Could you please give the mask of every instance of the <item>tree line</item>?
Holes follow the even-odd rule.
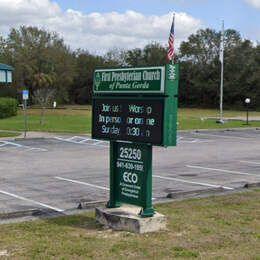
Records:
[[[166,64],[166,57],[167,47],[155,42],[149,43],[143,48],[136,48],[128,50],[118,49],[113,49],[102,55],[94,55],[83,49],[71,50],[57,33],[33,27],[22,26],[18,29],[11,29],[7,37],[0,37],[0,63],[6,63],[12,65],[15,69],[13,86],[19,91],[23,89],[29,89],[34,98],[31,102],[40,102],[36,97],[42,96],[49,99],[53,98],[60,103],[81,104],[91,103],[92,94],[93,74],[94,70],[98,68],[149,66]],[[179,51],[175,54],[174,62],[180,64],[180,79],[179,100],[180,106],[217,108],[219,103],[220,69],[219,53],[221,33],[208,27],[190,35],[188,39],[180,44]],[[253,108],[260,109],[260,43],[254,44],[246,39],[242,39],[240,34],[237,30],[227,29],[224,34],[224,108],[241,108],[246,97],[251,98]]]

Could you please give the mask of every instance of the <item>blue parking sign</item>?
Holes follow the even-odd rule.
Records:
[[[28,100],[29,96],[29,91],[27,90],[23,90],[22,92],[22,96],[23,100]]]

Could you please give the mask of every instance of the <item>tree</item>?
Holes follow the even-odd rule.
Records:
[[[110,50],[104,55],[104,59],[107,64],[115,65],[119,67],[123,67],[127,66],[126,59],[126,51],[122,49],[116,48],[114,48]]]
[[[220,70],[219,52],[220,46],[220,39],[221,33],[208,28],[204,30],[200,30],[195,34],[190,35],[187,42],[181,42],[180,51],[181,69],[180,92],[180,104],[190,104],[198,106],[213,107],[218,106],[219,100]],[[233,60],[232,57],[243,44],[239,32],[229,29],[224,32],[224,47],[225,51],[224,60],[224,104],[233,105],[240,102],[242,86],[237,86],[246,81],[243,79],[239,84],[236,78],[237,76],[242,80],[239,75],[241,70],[237,66],[242,60],[243,52],[240,48],[241,53]],[[233,85],[234,83],[237,89],[235,91]]]
[[[9,63],[15,67],[14,81],[15,85],[18,89],[28,88],[32,92],[37,89],[33,87],[35,75],[52,75],[54,74],[59,75],[53,84],[53,88],[55,88],[58,99],[63,102],[68,100],[68,89],[74,78],[74,58],[68,47],[65,46],[63,40],[55,33],[51,33],[42,29],[38,29],[37,27],[30,27],[22,26],[18,29],[12,29],[6,40],[6,46],[4,51]]]
[[[147,66],[164,65],[166,62],[166,48],[161,45],[161,44],[154,42],[153,43],[147,44],[143,49],[137,48],[127,51],[125,58],[128,65],[133,67],[140,66]]]
[[[109,59],[108,56],[103,57],[90,54],[89,52],[82,50],[77,50],[74,54],[76,62],[76,71],[73,83],[71,86],[70,91],[71,102],[81,104],[91,103],[92,97],[93,78],[94,70],[100,68],[104,68],[119,67],[118,60],[114,61],[111,55]]]
[[[41,106],[41,115],[40,124],[43,125],[44,121],[44,115],[45,109],[51,102],[54,97],[55,91],[56,90],[52,88],[54,84],[55,80],[55,75],[48,75],[43,73],[39,73],[34,75],[32,81],[32,85],[34,90],[33,95],[33,101]]]
[[[255,48],[250,40],[245,40],[233,48],[229,50],[226,54],[226,61],[225,68],[226,74],[225,78],[226,82],[227,95],[229,100],[229,103],[241,107],[244,103],[245,97],[250,97],[252,101],[252,106],[256,107],[260,107],[259,96],[260,98],[260,52],[259,45]]]
[[[193,34],[188,37],[188,41],[184,42],[182,42],[180,46],[181,60],[186,61],[188,61],[192,63],[202,65],[209,64],[218,56],[220,43],[220,33],[219,33],[214,30],[208,28],[204,30],[203,29],[199,30],[198,30],[196,34]]]

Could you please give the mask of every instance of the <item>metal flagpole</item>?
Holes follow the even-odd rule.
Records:
[[[221,75],[220,92],[220,117],[219,121],[220,123],[224,123],[223,118],[223,82],[224,64],[224,21],[222,21],[222,31],[221,35],[220,52],[220,56],[219,58],[221,62]]]

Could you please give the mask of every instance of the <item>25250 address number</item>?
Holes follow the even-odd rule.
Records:
[[[142,158],[142,153],[141,149],[131,148],[124,147],[120,147],[120,150],[119,157],[123,159],[136,160],[141,160]]]

